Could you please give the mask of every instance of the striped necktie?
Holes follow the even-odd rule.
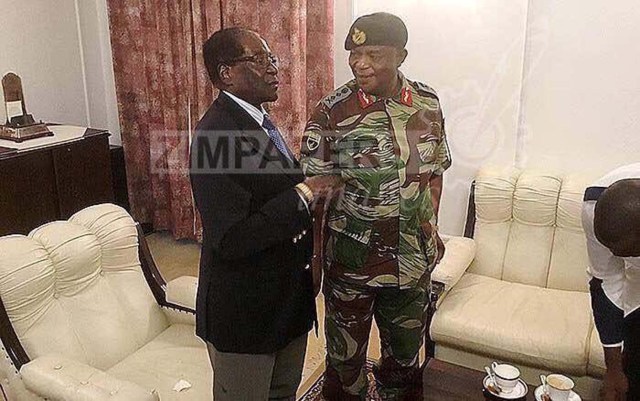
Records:
[[[268,135],[271,140],[279,151],[287,157],[290,161],[294,161],[294,158],[291,152],[287,146],[278,129],[268,117],[265,113],[263,122],[262,127],[267,130]]]

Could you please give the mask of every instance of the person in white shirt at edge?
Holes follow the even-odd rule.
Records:
[[[607,174],[586,190],[584,199],[582,218],[587,241],[589,260],[590,288],[594,318],[605,352],[606,371],[601,397],[605,401],[640,401],[640,162],[619,168]]]

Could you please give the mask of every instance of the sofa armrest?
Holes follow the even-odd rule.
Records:
[[[187,276],[181,276],[167,283],[165,290],[165,302],[162,304],[164,312],[171,324],[188,324],[195,325],[195,313],[196,297],[198,281],[197,277]]]
[[[458,237],[442,236],[446,249],[444,257],[432,272],[431,279],[435,286],[440,286],[441,292],[439,299],[440,301],[448,291],[455,286],[469,267],[475,257],[476,249],[476,245],[473,239],[462,237]]]
[[[198,278],[191,276],[181,276],[167,283],[166,288],[166,300],[169,306],[177,306],[183,309],[189,310],[193,313],[195,313]]]
[[[159,401],[159,397],[155,390],[150,392],[137,384],[116,378],[103,371],[90,366],[84,363],[56,355],[48,355],[37,358],[21,367],[20,373],[27,389],[48,400],[71,401],[104,401],[122,401],[129,400],[152,401]]]

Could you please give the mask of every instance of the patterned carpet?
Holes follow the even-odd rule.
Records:
[[[326,401],[322,394],[322,387],[324,383],[324,374],[317,379],[317,380],[311,387],[302,397],[299,401]],[[366,368],[368,372],[367,376],[368,380],[368,392],[366,400],[369,401],[382,401],[376,390],[375,379],[372,372],[373,362],[367,361]]]
[[[322,388],[324,381],[324,376],[323,374],[302,397],[299,401],[323,401],[324,399],[321,394]]]

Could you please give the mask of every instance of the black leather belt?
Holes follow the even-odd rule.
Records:
[[[597,201],[602,194],[607,188],[608,187],[588,187],[585,192],[584,199],[584,201]]]

